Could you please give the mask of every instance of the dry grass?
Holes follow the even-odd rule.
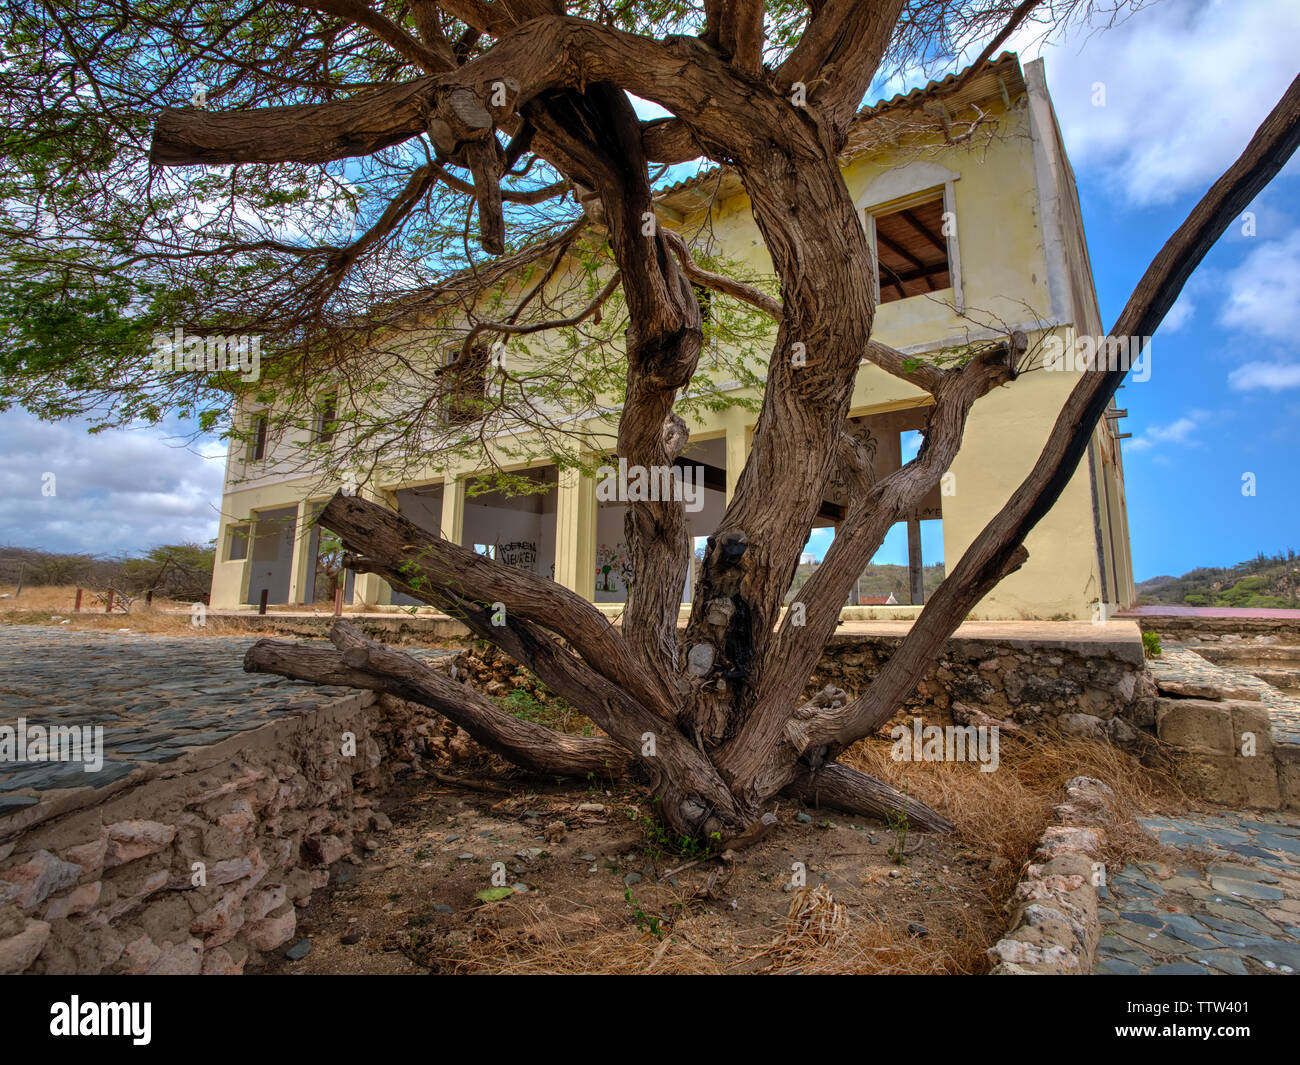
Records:
[[[1007,864],[995,863],[998,893],[1008,896],[1053,815],[1053,807],[1064,800],[1064,784],[1076,775],[1095,777],[1111,787],[1116,799],[1105,820],[1106,846],[1103,861],[1114,869],[1134,860],[1166,858],[1169,854],[1136,824],[1137,816],[1161,811],[1184,810],[1194,803],[1170,774],[1142,765],[1133,755],[1102,741],[1020,733],[1001,737],[999,769],[994,772],[973,771],[970,764],[950,762],[895,762],[890,756],[891,742],[873,738],[854,745],[838,760],[880,779],[945,813],[956,825],[957,835],[975,852],[1004,858]]]
[[[0,624],[52,625],[75,630],[117,631],[128,628],[131,632],[199,636],[229,636],[248,632],[238,621],[208,614],[202,627],[191,624],[191,604],[156,598],[150,608],[141,597],[132,604],[129,613],[123,613],[117,606],[111,614],[105,612],[103,604],[95,601],[88,590],[84,592],[81,612],[74,613],[76,586],[28,586],[14,599],[15,585],[0,585],[0,595],[7,594],[12,598],[0,599]]]

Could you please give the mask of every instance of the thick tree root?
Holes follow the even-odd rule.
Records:
[[[591,774],[614,780],[643,775],[637,760],[615,741],[604,736],[586,737],[570,736],[508,714],[481,693],[454,680],[420,660],[370,640],[347,621],[339,621],[329,633],[334,649],[268,639],[258,640],[245,654],[245,671],[265,672],[318,684],[349,687],[385,693],[429,707],[456,723],[482,744],[525,769],[539,773],[585,779]],[[883,818],[894,812],[905,813],[913,829],[946,832],[954,826],[940,814],[873,777],[831,762],[812,773],[804,773],[785,789],[785,794],[813,804]],[[725,845],[737,851],[761,839],[776,824],[765,816]]]
[[[259,640],[245,654],[244,667],[247,672],[266,672],[323,685],[335,685],[382,692],[432,708],[462,728],[480,742],[523,768],[540,773],[585,779],[592,773],[601,778],[623,779],[634,770],[632,755],[608,737],[574,737],[515,717],[473,689],[455,681],[417,659],[372,642],[347,622],[338,622],[329,634],[337,649],[313,647],[287,641]]]
[[[829,762],[813,772],[805,772],[784,789],[784,794],[798,798],[813,805],[825,806],[846,812],[870,815],[884,820],[891,814],[904,814],[911,829],[946,833],[952,831],[955,826],[941,814],[875,778],[835,762]]]

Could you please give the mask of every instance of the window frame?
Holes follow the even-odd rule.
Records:
[[[953,233],[946,236],[950,283],[955,311],[960,314],[965,310],[959,242],[960,221],[956,207],[955,184],[961,175],[935,163],[919,161],[888,172],[870,184],[856,202],[874,259],[877,246],[875,216],[893,213],[907,207],[932,200],[941,194],[943,211],[958,221]],[[877,306],[882,308],[879,298],[879,267],[877,263],[872,280]],[[905,297],[889,303],[901,303],[915,297]]]
[[[252,540],[252,521],[237,521],[227,526],[224,557],[223,562],[244,562],[250,557]],[[234,552],[236,539],[242,535],[244,555],[236,556]]]
[[[249,442],[246,464],[266,461],[267,446],[269,439],[269,417],[266,411],[259,411],[251,415],[251,421],[252,437]]]
[[[332,442],[337,432],[338,424],[338,392],[331,390],[321,395],[320,399],[322,406],[317,414],[314,437],[316,442],[323,444]]]

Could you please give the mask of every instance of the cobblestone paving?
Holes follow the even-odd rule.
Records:
[[[164,637],[125,633],[71,632],[41,626],[0,626],[0,725],[16,725],[19,717],[31,725],[104,726],[104,765],[98,772],[86,773],[81,763],[0,761],[0,816],[39,801],[34,793],[55,788],[98,787],[121,778],[142,764],[172,761],[190,748],[210,745],[281,716],[303,710],[349,693],[350,689],[316,686],[264,674],[243,673],[242,656],[257,637]],[[421,649],[413,653],[430,657],[452,652]]]
[[[1223,811],[1219,813],[1147,818],[1140,823],[1163,844],[1211,861],[1173,865],[1138,862],[1111,876],[1103,894],[1102,929],[1094,975],[1300,973],[1300,817],[1290,813]],[[1273,744],[1300,744],[1300,700],[1241,669],[1212,664],[1187,645],[1166,645],[1160,657],[1147,662],[1159,686],[1191,685],[1216,690],[1220,698],[1258,701],[1269,709]]]
[[[1221,814],[1147,818],[1140,823],[1165,845],[1214,857],[1203,870],[1191,864],[1136,863],[1111,876],[1102,894],[1102,933],[1093,974],[1292,974],[1300,972],[1300,817],[1287,813],[1257,814],[1224,810]]]
[[[1223,691],[1223,698],[1257,700],[1269,708],[1274,743],[1300,744],[1300,698],[1285,692],[1254,676],[1244,668],[1223,666],[1210,662],[1196,653],[1191,645],[1165,645],[1159,657],[1147,661],[1159,687],[1163,678],[1212,687]]]

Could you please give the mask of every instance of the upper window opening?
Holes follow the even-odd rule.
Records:
[[[700,310],[702,323],[709,323],[712,319],[712,306],[713,294],[712,290],[704,286],[692,283]]]
[[[443,386],[442,405],[444,419],[449,424],[455,425],[481,420],[486,412],[486,391],[491,352],[486,344],[476,342],[466,356],[458,344],[444,348]]]
[[[260,414],[255,417],[250,445],[249,461],[260,461],[265,458],[268,430],[268,420],[266,415]]]
[[[332,440],[335,434],[337,414],[337,395],[332,392],[323,397],[319,411],[316,430],[317,439],[321,442],[328,442]]]
[[[879,284],[879,302],[883,303],[945,289],[951,285],[947,237],[944,232],[943,196],[939,194],[930,200],[874,216]]]

